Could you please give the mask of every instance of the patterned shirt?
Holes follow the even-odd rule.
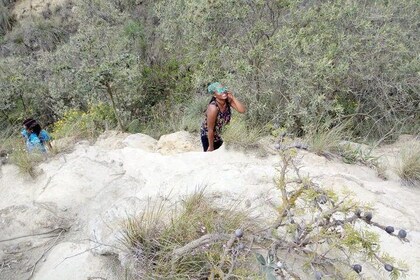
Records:
[[[214,141],[219,141],[221,138],[221,134],[223,126],[229,123],[231,118],[231,108],[228,102],[227,107],[225,111],[221,112],[220,108],[219,108],[217,103],[216,100],[212,100],[208,105],[212,104],[216,106],[218,111],[214,130]],[[208,133],[207,120],[207,114],[206,114],[201,126],[201,136],[206,136],[206,138]]]

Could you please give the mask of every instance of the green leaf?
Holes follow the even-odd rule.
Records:
[[[269,272],[267,272],[266,275],[266,280],[276,280],[277,278],[273,275],[271,271]]]
[[[265,266],[266,264],[266,262],[264,258],[261,254],[257,253],[255,253],[257,260],[261,265]]]

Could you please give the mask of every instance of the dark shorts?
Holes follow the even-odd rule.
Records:
[[[204,152],[206,152],[209,146],[208,137],[206,136],[201,136],[201,140]],[[223,145],[223,140],[221,139],[219,140],[214,142],[214,150],[216,150],[221,147],[222,143]]]

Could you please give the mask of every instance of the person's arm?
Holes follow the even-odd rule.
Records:
[[[45,146],[47,146],[48,150],[51,151],[52,151],[51,137],[46,130],[43,129],[40,134],[40,135],[42,139],[41,139]]]
[[[246,111],[246,107],[232,94],[233,93],[229,91],[228,94],[228,100],[230,104],[236,111],[240,113],[245,113]]]
[[[215,124],[217,117],[218,110],[216,106],[211,104],[210,104],[207,109],[207,125],[208,133],[207,133],[209,145],[207,152],[215,150],[214,149],[214,132]]]

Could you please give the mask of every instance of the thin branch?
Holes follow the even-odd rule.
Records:
[[[14,240],[28,237],[32,237],[37,236],[50,234],[55,232],[59,230],[62,231],[67,231],[71,228],[69,227],[65,228],[57,228],[53,230],[47,232],[34,234],[20,236],[8,239],[2,240],[0,240],[0,243]]]
[[[52,245],[46,250],[43,253],[34,264],[32,268],[31,272],[28,278],[28,280],[30,280],[32,278],[37,265],[39,262],[46,254],[48,252],[55,246],[58,240],[61,236],[63,232],[65,232],[64,228],[63,230],[61,230],[57,237],[54,241]]]

